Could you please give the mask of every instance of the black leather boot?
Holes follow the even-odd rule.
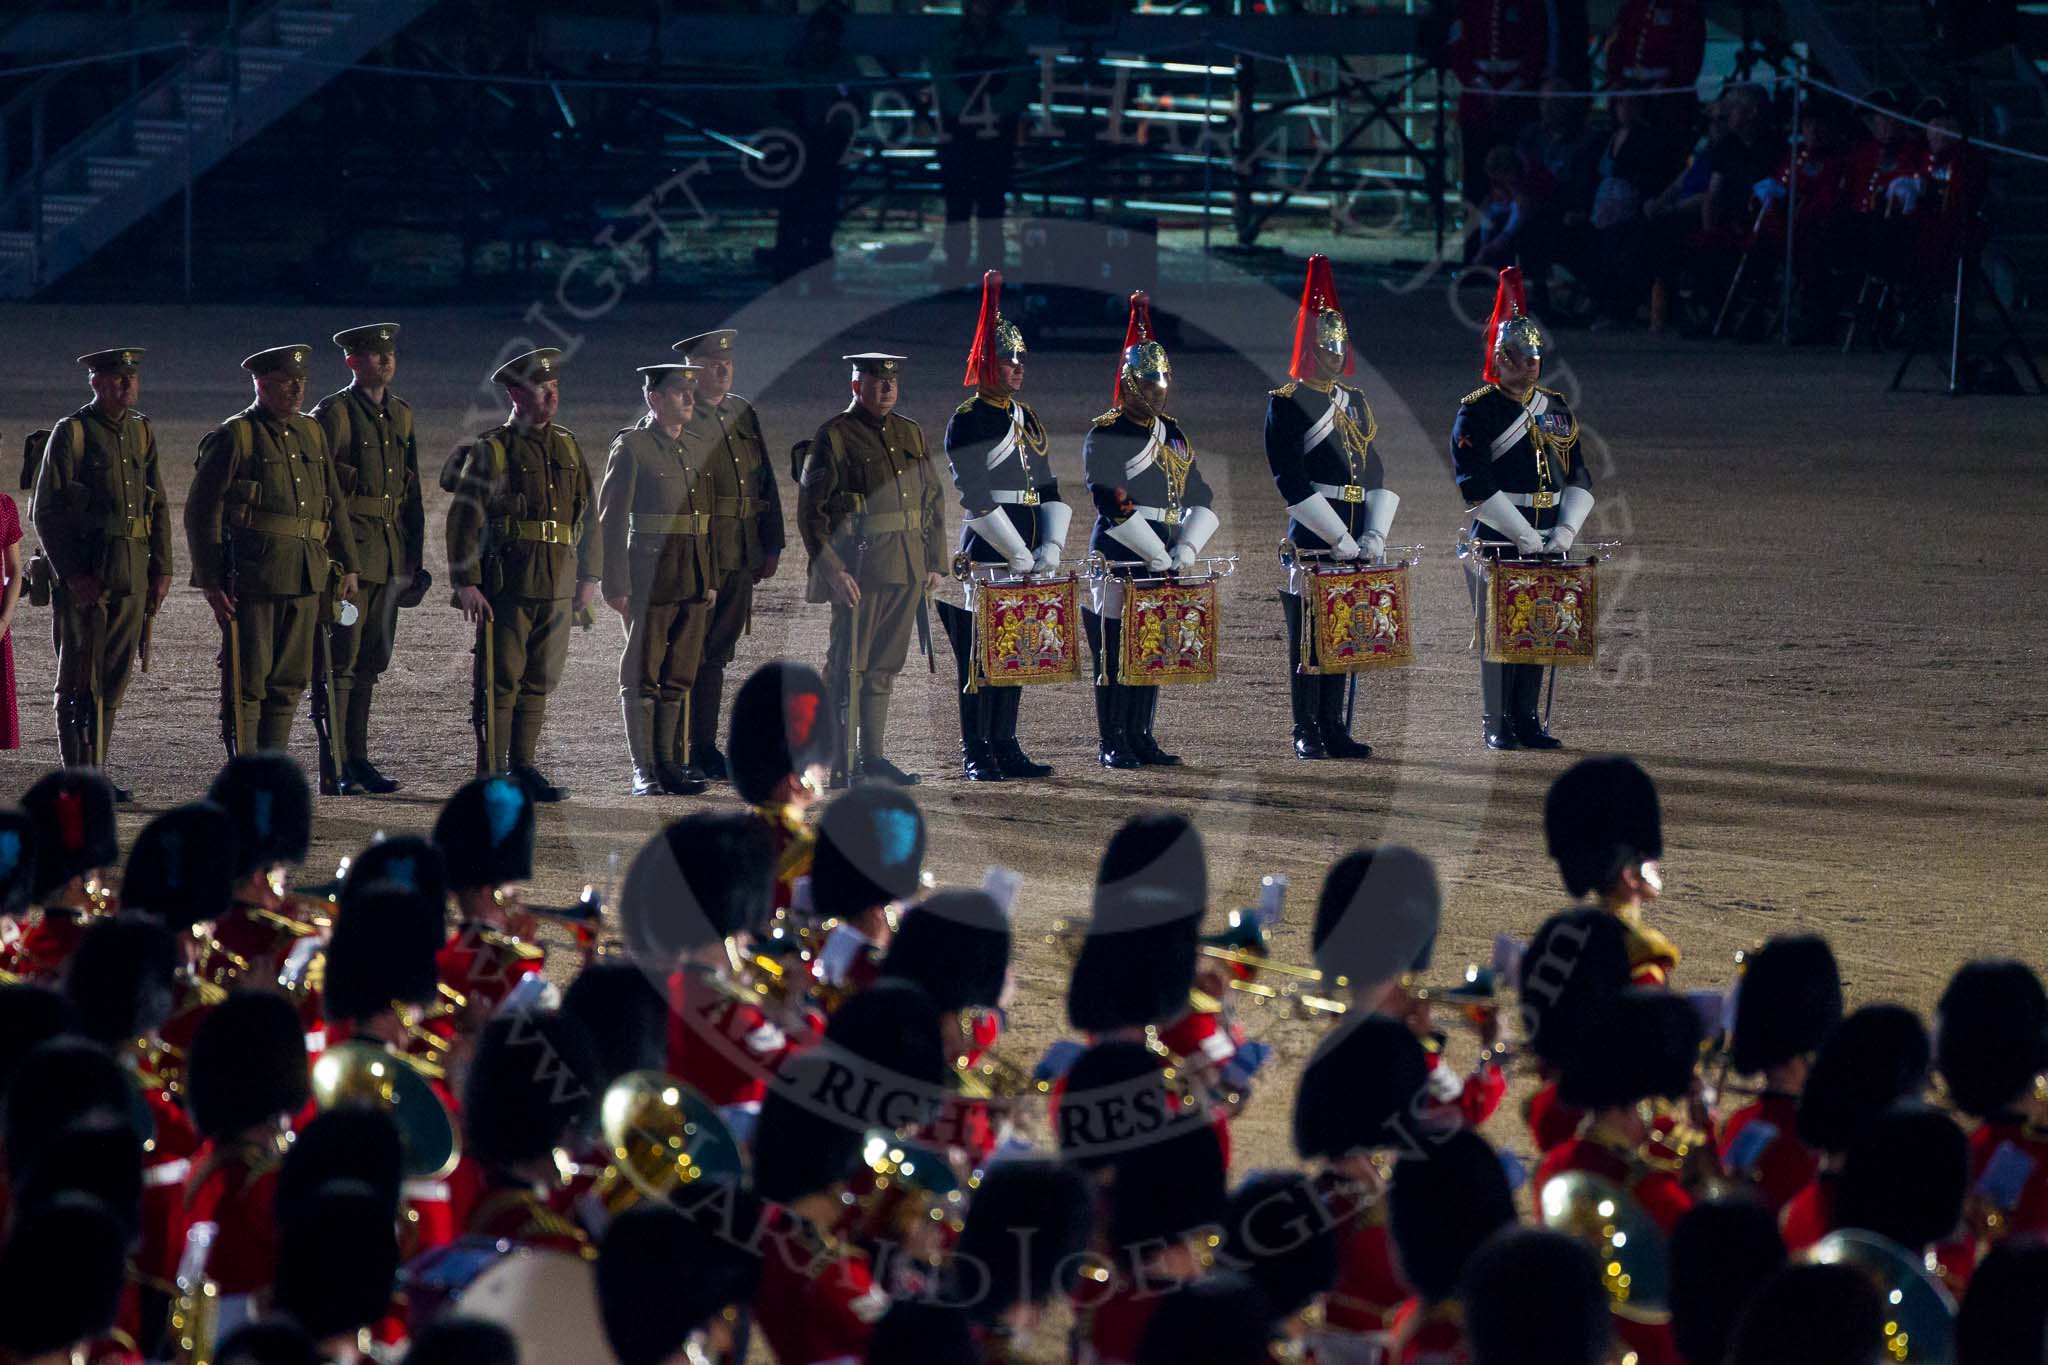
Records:
[[[1545,668],[1537,665],[1517,665],[1512,696],[1513,731],[1520,746],[1527,749],[1552,750],[1563,747],[1561,741],[1550,735],[1543,723],[1539,711]]]
[[[999,690],[985,685],[973,693],[962,691],[958,695],[961,732],[961,750],[964,776],[971,782],[999,782],[1006,779],[993,748],[990,733],[994,725],[995,695]]]
[[[1055,770],[1049,765],[1032,760],[1022,750],[1016,737],[1023,687],[1006,687],[994,689],[995,695],[992,743],[995,757],[1004,777],[1016,779],[1036,779],[1052,776]]]
[[[1372,756],[1371,745],[1353,739],[1345,719],[1346,696],[1351,682],[1351,675],[1334,674],[1317,678],[1317,714],[1325,751],[1332,759],[1363,759]]]
[[[1126,688],[1133,695],[1131,703],[1131,747],[1141,762],[1148,766],[1175,766],[1181,764],[1181,758],[1160,748],[1153,734],[1153,728],[1160,689],[1156,686]]]
[[[1485,745],[1492,750],[1510,751],[1520,748],[1510,717],[1511,695],[1517,670],[1516,666],[1488,663],[1482,663],[1482,690]]]
[[[1294,751],[1297,759],[1318,760],[1328,757],[1315,710],[1315,689],[1318,678],[1299,672],[1301,656],[1302,604],[1298,594],[1282,592],[1280,596],[1288,644],[1285,662],[1289,686]]]

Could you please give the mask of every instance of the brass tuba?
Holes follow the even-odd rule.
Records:
[[[1927,1268],[1926,1260],[1884,1237],[1863,1230],[1845,1229],[1828,1234],[1806,1251],[1804,1259],[1813,1264],[1849,1264],[1866,1273],[1875,1283],[1885,1303],[1885,1358],[1911,1365],[1951,1361],[1954,1341],[1956,1302],[1947,1289]]]
[[[743,1166],[739,1144],[717,1109],[688,1085],[665,1073],[645,1070],[624,1073],[605,1090],[600,1103],[600,1126],[610,1161],[593,1191],[608,1211],[615,1215],[643,1198],[662,1202],[678,1187],[708,1178],[737,1177]]]
[[[426,1064],[397,1053],[376,1042],[358,1038],[329,1047],[313,1065],[311,1076],[315,1106],[323,1112],[347,1104],[367,1104],[391,1115],[400,1135],[404,1175],[410,1179],[442,1179],[455,1170],[460,1154],[457,1124],[430,1084]]]
[[[1594,1252],[1613,1313],[1635,1323],[1660,1324],[1670,1321],[1669,1295],[1670,1279],[1668,1244],[1663,1232],[1633,1195],[1607,1179],[1582,1171],[1571,1171],[1548,1180],[1537,1194],[1537,1215],[1543,1227],[1567,1234]]]

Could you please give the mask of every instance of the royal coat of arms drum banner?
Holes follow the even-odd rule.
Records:
[[[1414,660],[1414,623],[1408,564],[1338,571],[1314,570],[1302,575],[1303,602],[1312,628],[1304,633],[1297,671],[1305,674],[1337,674],[1409,665]]]
[[[1489,566],[1484,659],[1495,664],[1584,665],[1594,662],[1597,648],[1597,565],[1591,561],[1575,564],[1502,560]]]
[[[1169,582],[1127,587],[1124,601],[1119,682],[1139,686],[1209,683],[1216,678],[1218,638],[1216,578],[1210,577],[1193,583]]]
[[[975,685],[1010,686],[1074,682],[1080,677],[1080,623],[1076,577],[1071,576],[1044,582],[987,584],[975,592]]]

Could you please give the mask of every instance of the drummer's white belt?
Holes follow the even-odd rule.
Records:
[[[1514,421],[1490,443],[1490,457],[1497,459],[1521,440],[1529,431],[1532,420],[1546,412],[1549,404],[1549,396],[1538,389]]]
[[[1163,419],[1155,417],[1147,445],[1135,456],[1124,463],[1124,477],[1128,481],[1155,464],[1157,452],[1165,445],[1165,427]]]
[[[1337,416],[1338,400],[1333,393],[1329,405],[1323,414],[1308,430],[1302,440],[1302,450],[1304,455],[1313,450],[1332,434]]]
[[[1018,505],[1032,507],[1040,505],[1041,499],[1038,489],[1034,487],[1020,490],[989,490],[988,495],[991,501],[997,504]]]
[[[1312,488],[1326,498],[1346,503],[1364,503],[1367,489],[1361,484],[1336,485],[1312,482]]]
[[[1022,429],[1022,419],[1021,410],[1013,405],[1010,414],[1011,427],[1002,440],[992,447],[986,458],[987,469],[993,470],[1008,459],[1016,451]]]
[[[1559,492],[1545,490],[1530,494],[1506,493],[1504,495],[1512,505],[1522,508],[1547,509],[1557,506],[1560,500]]]
[[[1132,515],[1151,521],[1161,522],[1170,526],[1178,526],[1186,509],[1174,507],[1162,507],[1139,505],[1131,509]]]

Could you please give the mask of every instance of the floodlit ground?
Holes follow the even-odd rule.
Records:
[[[1253,902],[1262,874],[1285,873],[1294,887],[1277,952],[1306,960],[1306,923],[1324,867],[1352,845],[1405,840],[1436,857],[1447,895],[1439,971],[1484,958],[1497,930],[1525,934],[1562,901],[1539,828],[1544,788],[1577,754],[1622,749],[1645,763],[1663,790],[1668,884],[1657,919],[1685,951],[1682,985],[1725,983],[1734,950],[1795,929],[1829,934],[1856,1002],[1890,996],[1927,1009],[1953,966],[1973,954],[2044,955],[2045,720],[2042,402],[1941,397],[1884,393],[1888,361],[1612,333],[1558,335],[1551,373],[1580,411],[1601,500],[1587,535],[1627,542],[1603,573],[1602,663],[1559,681],[1553,726],[1569,746],[1555,755],[1485,751],[1465,589],[1451,549],[1460,509],[1444,438],[1460,397],[1477,385],[1478,342],[1441,285],[1346,279],[1351,323],[1399,511],[1393,541],[1422,543],[1418,661],[1361,685],[1357,732],[1377,747],[1368,763],[1300,763],[1291,757],[1274,551],[1283,515],[1259,449],[1266,390],[1282,379],[1299,270],[1282,292],[1217,266],[1178,262],[1157,300],[1186,319],[1171,401],[1219,498],[1218,548],[1243,556],[1225,590],[1221,679],[1164,695],[1157,733],[1188,767],[1115,774],[1097,768],[1086,686],[1033,690],[1022,711],[1025,746],[1060,771],[1048,782],[974,787],[958,777],[952,665],[942,651],[936,678],[917,660],[898,685],[891,757],[924,775],[932,869],[941,882],[977,882],[990,863],[1021,870],[1013,1053],[1027,1060],[1063,1031],[1064,962],[1038,936],[1053,916],[1084,911],[1096,857],[1115,823],[1148,804],[1190,811],[1208,840],[1216,911]],[[911,356],[902,404],[936,446],[960,389],[973,302],[857,293],[828,299],[670,307],[629,302],[580,324],[546,295],[547,322],[521,322],[523,307],[418,312],[408,309],[10,307],[0,315],[15,360],[0,380],[7,449],[86,398],[75,355],[117,343],[149,347],[140,406],[154,418],[172,498],[181,509],[200,433],[249,401],[240,356],[284,341],[316,342],[315,398],[347,378],[327,334],[377,316],[405,324],[397,389],[415,406],[428,481],[450,443],[496,420],[485,377],[501,353],[577,335],[560,413],[594,461],[639,408],[633,366],[667,357],[672,339],[732,320],[743,329],[739,378],[780,452],[847,400],[841,352],[888,348]],[[434,593],[403,619],[395,667],[380,689],[373,751],[402,794],[320,803],[312,876],[380,831],[422,830],[471,765],[467,629],[448,605],[438,491],[428,502]],[[543,744],[543,767],[574,796],[541,814],[537,899],[569,897],[693,801],[631,799],[616,700],[617,620],[577,636]],[[139,797],[123,829],[202,789],[219,761],[214,626],[188,572],[180,531],[178,585],[156,629],[155,662],[122,713],[114,766]],[[1081,502],[1079,439],[1110,398],[1114,342],[1084,352],[1033,350],[1026,393],[1052,431],[1055,469]],[[823,661],[826,612],[802,603],[803,561],[793,530],[782,574],[764,586],[736,673],[776,654]],[[0,787],[15,793],[54,761],[47,615],[24,605],[15,625],[26,748],[0,758]],[[1284,1054],[1237,1129],[1245,1167],[1284,1161],[1292,1072],[1312,1041],[1305,1027],[1250,1017]],[[311,768],[311,727],[301,725],[295,748]]]

